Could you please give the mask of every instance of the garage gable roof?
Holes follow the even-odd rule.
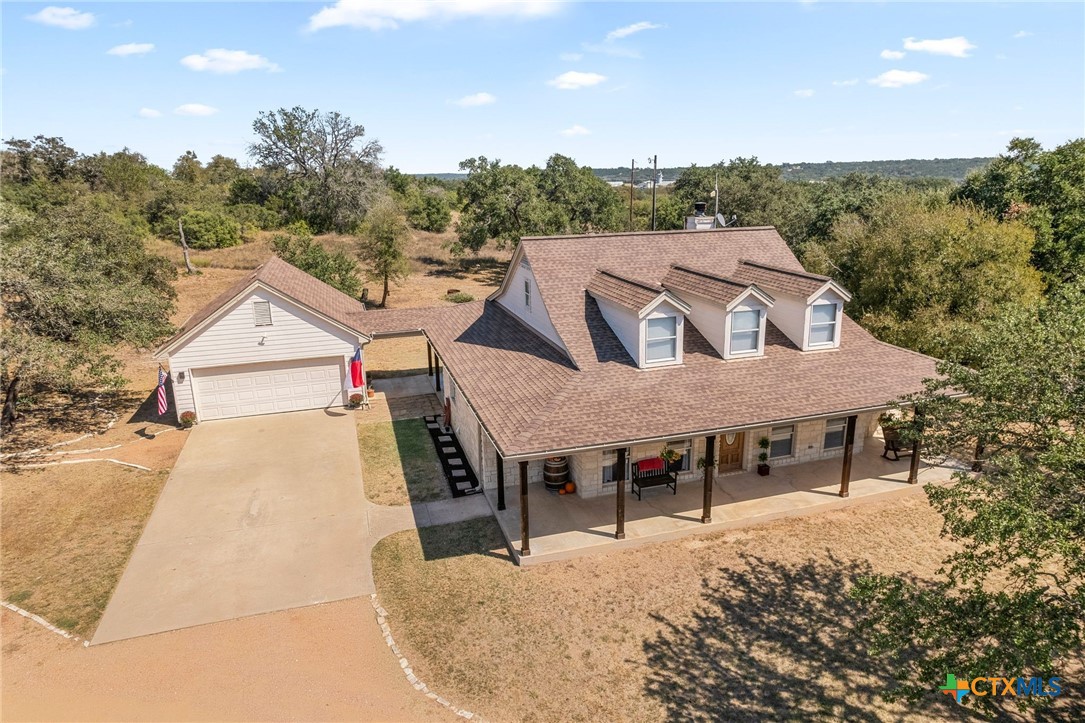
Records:
[[[364,304],[277,257],[273,257],[244,277],[190,317],[175,334],[155,351],[154,358],[159,359],[175,349],[180,343],[211,323],[237,299],[258,287],[263,287],[310,311],[349,332],[369,340],[369,335],[362,330],[362,315],[366,312]]]

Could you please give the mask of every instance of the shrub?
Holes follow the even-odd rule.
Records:
[[[408,220],[412,227],[426,231],[440,233],[445,231],[451,223],[451,211],[448,203],[442,195],[427,190],[411,200],[408,205]]]
[[[211,258],[201,257],[192,259],[191,262],[195,267],[200,268],[206,268],[211,266],[212,262]]]
[[[241,225],[242,235],[248,237],[254,235],[256,231],[272,229],[279,225],[279,219],[276,213],[259,205],[244,203],[243,204],[229,205],[225,209],[228,214]]]
[[[240,224],[235,220],[219,212],[203,211],[197,211],[187,212],[182,218],[186,241],[191,248],[198,249],[208,249],[221,248],[239,245],[242,241]]]
[[[445,296],[446,300],[457,304],[470,302],[474,300],[474,297],[470,294],[463,292],[456,292]]]
[[[179,420],[182,427],[186,429],[191,428],[196,422],[196,414],[192,411],[185,411],[180,415]]]
[[[363,399],[362,395],[357,393],[349,395],[349,405],[351,408],[355,408],[359,407],[362,403]]]

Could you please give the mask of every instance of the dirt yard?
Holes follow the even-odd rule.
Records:
[[[61,628],[86,638],[91,635],[127,562],[168,474],[164,471],[147,472],[107,463],[91,463],[51,467],[4,474],[2,521],[2,568],[0,583],[4,600],[38,614]]]
[[[379,595],[396,638],[420,678],[485,717],[504,720],[762,720],[779,718],[851,720],[960,720],[960,710],[937,691],[915,708],[887,704],[877,695],[890,682],[854,634],[854,608],[846,592],[857,575],[871,570],[930,576],[949,548],[939,537],[940,519],[921,497],[872,504],[708,537],[690,538],[622,552],[523,569],[512,565],[492,518],[398,534],[382,541],[374,551],[374,571]]]

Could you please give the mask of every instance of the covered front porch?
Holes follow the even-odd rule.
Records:
[[[755,525],[786,516],[811,514],[889,496],[921,493],[922,485],[948,481],[955,470],[968,468],[951,461],[937,465],[918,456],[914,465],[910,456],[894,461],[883,458],[881,439],[871,438],[868,445],[851,455],[847,496],[841,497],[842,459],[827,459],[773,468],[769,476],[760,476],[755,471],[710,478],[711,500],[707,510],[704,480],[679,481],[676,495],[664,487],[644,491],[642,501],[627,492],[621,501],[615,493],[587,499],[574,495],[549,494],[541,483],[526,484],[529,555],[523,555],[521,491],[519,480],[505,480],[504,509],[500,509],[498,489],[485,490],[508,545],[519,564],[528,565],[598,553],[695,534]],[[619,513],[625,519],[620,532],[618,525]]]

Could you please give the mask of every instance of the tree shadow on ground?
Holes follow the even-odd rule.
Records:
[[[492,257],[470,257],[459,259],[443,259],[432,256],[421,256],[416,260],[428,267],[427,275],[452,278],[462,280],[473,274],[479,283],[486,285],[498,285],[504,277],[508,265],[508,261],[502,261]]]
[[[859,575],[872,572],[868,564],[839,560],[831,555],[799,564],[786,564],[750,554],[743,556],[744,566],[720,569],[716,575],[703,581],[702,601],[690,619],[676,622],[657,614],[662,630],[643,644],[649,669],[644,683],[646,694],[664,704],[669,718],[692,720],[751,720],[829,718],[853,721],[875,721],[897,717],[879,696],[893,683],[888,670],[870,654],[867,644],[856,631],[857,617],[861,614],[847,594]],[[932,681],[932,697],[917,705],[916,714],[960,718],[971,714],[937,693],[937,684]]]

